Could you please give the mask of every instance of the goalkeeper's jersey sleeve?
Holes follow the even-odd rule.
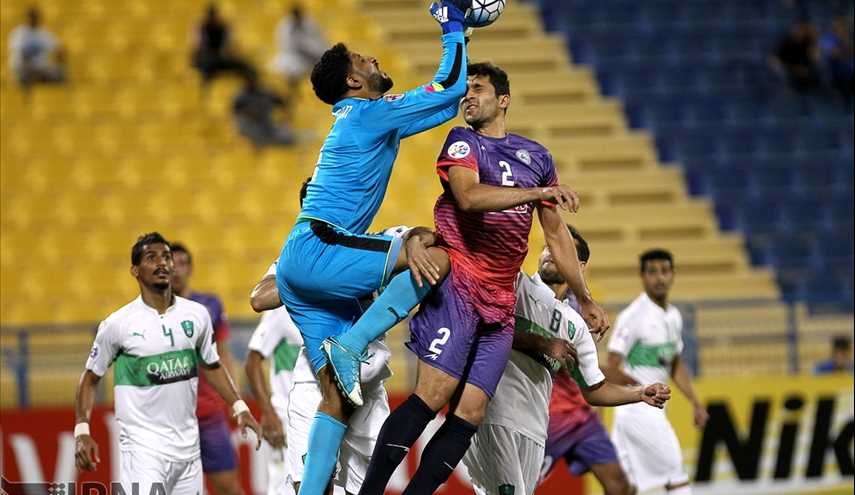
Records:
[[[466,49],[462,33],[452,32],[442,36],[442,57],[439,68],[431,82],[401,94],[390,94],[376,99],[346,98],[336,103],[332,110],[334,121],[331,129],[322,146],[312,180],[309,184],[300,217],[325,221],[355,234],[363,234],[371,224],[382,202],[401,140],[410,135],[444,123],[456,115],[458,103],[466,90]]]

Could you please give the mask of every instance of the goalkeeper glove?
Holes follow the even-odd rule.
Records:
[[[460,0],[444,0],[430,4],[430,13],[441,26],[443,34],[454,32],[460,32],[464,31],[463,24],[466,16],[465,7],[461,8],[460,4],[465,3]]]

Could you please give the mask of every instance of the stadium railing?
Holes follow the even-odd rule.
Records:
[[[777,300],[710,301],[676,302],[684,319],[684,359],[696,376],[767,375],[786,373],[809,373],[815,361],[828,356],[831,336],[847,331],[851,335],[851,316],[826,325],[803,317],[803,309],[797,304],[784,304]],[[25,408],[36,405],[68,405],[73,403],[75,387],[90,349],[98,323],[70,325],[33,325],[0,327],[0,407]],[[392,366],[397,376],[388,385],[391,390],[404,390],[414,382],[415,361],[401,344],[407,337],[397,336],[394,340]],[[232,320],[230,346],[237,363],[243,363],[248,352],[247,345],[252,332],[257,324],[257,320]],[[103,381],[98,397],[99,402],[111,402],[111,378]],[[607,307],[613,322],[618,311],[626,305],[612,305]],[[237,367],[235,380],[246,389],[243,370]],[[602,363],[607,352],[605,341],[599,345]],[[403,327],[392,332],[404,332]]]

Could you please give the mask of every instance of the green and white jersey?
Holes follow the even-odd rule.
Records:
[[[106,318],[100,325],[85,368],[102,377],[112,363],[114,366],[114,394],[116,418],[120,428],[119,441],[120,449],[125,451],[141,449],[151,451],[170,459],[181,461],[191,460],[199,457],[199,438],[196,411],[198,374],[197,365],[201,361],[210,365],[218,362],[219,358],[213,340],[212,324],[207,309],[202,305],[175,295],[173,304],[162,314],[138,297]]]
[[[543,445],[547,437],[548,409],[552,388],[552,372],[558,371],[562,364],[546,356],[533,357],[512,349],[508,363],[493,398],[489,404],[484,423],[504,426],[520,433]],[[571,373],[582,388],[589,388],[597,385],[606,380],[599,367],[596,345],[582,317],[567,304],[556,299],[552,290],[536,275],[531,277],[521,272],[517,279],[515,318],[515,332],[532,332],[545,337],[563,339],[575,345],[580,363]]]
[[[293,373],[303,342],[301,334],[283,305],[276,309],[264,312],[258,325],[251,337],[248,345],[249,349],[259,352],[266,359],[272,357],[270,367],[271,402],[280,418],[286,418],[289,394],[293,383]]]
[[[623,370],[642,385],[668,382],[674,360],[682,353],[683,345],[681,334],[683,325],[681,314],[675,306],[668,304],[667,311],[652,301],[644,292],[619,314],[615,322],[614,329],[608,345],[608,350],[624,356]]]

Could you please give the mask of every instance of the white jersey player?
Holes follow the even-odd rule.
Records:
[[[656,384],[646,388],[618,386],[607,382],[599,367],[596,345],[582,317],[567,304],[556,299],[555,293],[536,275],[532,277],[520,273],[517,282],[516,325],[513,347],[510,358],[493,399],[489,404],[485,418],[463,460],[468,470],[477,494],[532,494],[539,480],[546,441],[553,373],[567,367],[591,404],[609,406],[642,401],[660,408],[671,394],[666,385]],[[545,247],[540,259],[540,270],[552,257]]]
[[[240,427],[253,429],[261,441],[260,428],[239,396],[227,370],[219,364],[209,312],[201,304],[173,295],[170,284],[173,267],[169,244],[156,232],[139,237],[133,247],[131,272],[138,282],[141,295],[106,318],[100,325],[77,390],[76,403],[76,462],[79,469],[94,471],[99,461],[98,448],[89,431],[89,423],[95,398],[95,387],[110,366],[114,363],[114,394],[116,418],[120,429],[119,442],[121,464],[120,481],[127,493],[149,493],[153,490],[180,495],[195,495],[202,492],[202,474],[196,406],[199,368],[217,392],[232,407]]]
[[[285,482],[269,479],[269,493],[288,493],[292,489],[297,490],[302,480],[304,461],[307,452],[309,431],[321,397],[318,381],[312,370],[301,341],[300,334],[283,305],[265,312],[250,342],[250,357],[247,363],[247,372],[256,397],[264,397],[263,384],[258,384],[256,362],[270,354],[278,341],[300,342],[298,352],[294,354],[293,371],[283,371],[271,377],[271,407],[279,417],[276,425],[263,410],[262,421],[265,437],[272,446],[283,445]],[[333,482],[347,493],[356,494],[360,490],[379,431],[389,412],[388,396],[382,383],[392,374],[389,368],[390,351],[381,339],[368,345],[368,353],[370,357],[360,370],[365,402],[351,417],[348,430],[344,438]],[[264,310],[280,304],[275,282],[275,263],[254,289],[251,298],[253,309]],[[384,235],[403,236],[410,230],[405,225],[384,230]],[[269,476],[281,476],[282,468],[269,466]],[[286,396],[277,398],[277,381],[280,392],[287,388]],[[259,399],[264,411],[264,399]]]
[[[289,495],[294,493],[293,487],[287,480],[286,458],[287,454],[287,444],[283,425],[287,424],[289,396],[293,383],[293,372],[303,343],[299,332],[283,306],[263,313],[260,321],[249,342],[249,353],[245,367],[251,388],[261,410],[261,425],[264,437],[269,445],[268,460],[268,488],[266,493],[270,495]],[[272,357],[269,368],[269,383],[264,379],[262,361]]]
[[[702,427],[708,419],[706,411],[695,394],[688,371],[680,358],[683,348],[682,336],[682,318],[677,308],[668,303],[668,293],[674,278],[673,257],[668,251],[657,249],[643,253],[640,258],[641,276],[645,291],[620,313],[617,319],[614,332],[608,344],[609,356],[608,376],[618,382],[644,385],[655,382],[665,382],[672,376],[675,383],[694,406],[695,425]],[[690,494],[689,479],[684,468],[679,442],[663,410],[656,410],[626,404],[616,409],[612,436],[623,468],[630,479],[640,492],[663,487],[671,494]]]

